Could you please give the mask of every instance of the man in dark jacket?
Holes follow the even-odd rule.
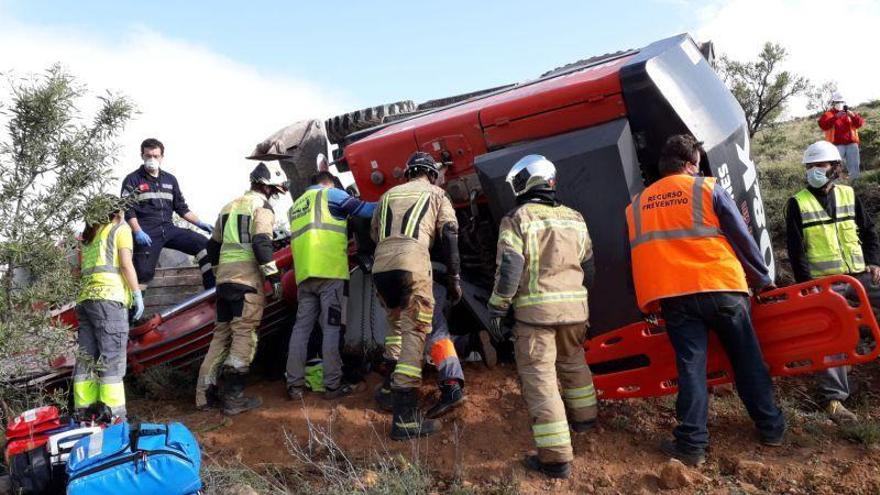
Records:
[[[208,238],[195,232],[175,226],[172,221],[173,214],[177,213],[183,219],[210,234],[214,226],[200,220],[198,216],[190,210],[181,192],[176,178],[168,172],[159,169],[164,156],[164,145],[156,139],[150,138],[143,141],[141,145],[142,166],[127,176],[122,183],[122,196],[135,195],[137,199],[125,213],[125,218],[132,230],[135,242],[133,262],[143,291],[153,278],[160,253],[166,247],[195,257],[201,269],[204,288],[212,288],[215,284],[214,275],[206,258],[205,248]]]
[[[871,219],[851,187],[833,182],[839,174],[841,157],[836,147],[827,141],[819,141],[807,148],[804,157],[808,186],[789,199],[786,208],[787,249],[796,282],[803,282],[820,277],[838,274],[848,274],[854,276],[864,285],[873,306],[880,306],[880,244]],[[835,367],[819,373],[819,386],[820,400],[831,419],[839,423],[857,420],[856,416],[841,403],[851,395],[846,367]],[[840,288],[848,298],[854,298],[849,284]]]

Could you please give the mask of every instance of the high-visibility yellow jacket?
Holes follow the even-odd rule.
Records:
[[[253,241],[257,235],[265,235],[271,240],[274,223],[274,214],[265,196],[255,191],[248,191],[242,196],[229,203],[222,208],[212,236],[214,242],[220,243],[219,259],[215,269],[215,273],[218,285],[228,283],[245,285],[261,291],[264,277],[279,273],[274,261],[260,262],[254,252]]]
[[[857,226],[855,220],[855,194],[852,187],[836,184],[833,190],[835,201],[835,214],[833,219],[808,189],[800,190],[794,197],[800,210],[805,248],[811,276],[815,278],[828,275],[863,272],[866,268]]]
[[[119,302],[125,306],[130,306],[132,299],[131,293],[124,280],[121,273],[118,249],[133,249],[132,233],[130,227],[124,222],[109,223],[99,228],[92,242],[82,245],[81,280],[81,286],[77,299],[77,303],[88,300],[106,300]]]
[[[324,188],[306,190],[294,203],[289,212],[291,236],[291,247],[297,284],[310,278],[349,279],[347,247],[348,247],[347,228],[347,220],[335,218],[330,212],[328,195]]]

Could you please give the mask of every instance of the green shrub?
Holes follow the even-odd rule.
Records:
[[[861,143],[860,148],[862,167],[867,170],[876,169],[880,164],[880,131],[875,127],[867,126],[859,131]]]

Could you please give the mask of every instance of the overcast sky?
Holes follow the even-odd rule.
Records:
[[[194,212],[212,220],[221,206],[243,190],[252,164],[243,159],[256,143],[286,124],[305,118],[323,118],[365,106],[406,99],[420,101],[532,78],[549,69],[588,56],[640,46],[682,32],[689,32],[698,40],[714,40],[718,52],[751,59],[767,39],[784,44],[792,54],[788,67],[817,81],[834,79],[851,102],[880,98],[880,66],[877,62],[880,0],[811,1],[737,0],[697,2],[674,0],[613,2],[555,1],[331,2],[249,1],[92,1],[0,0],[0,72],[20,75],[42,70],[58,60],[97,94],[108,88],[131,96],[142,113],[127,128],[116,174],[121,177],[139,165],[138,145],[144,137],[157,137],[166,143],[166,168],[176,174]]]

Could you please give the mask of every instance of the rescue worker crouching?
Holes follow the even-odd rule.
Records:
[[[501,320],[512,307],[514,311],[514,352],[523,395],[532,421],[532,433],[539,454],[526,457],[523,462],[527,468],[555,478],[566,478],[570,475],[573,456],[570,431],[583,432],[594,428],[597,412],[597,400],[591,374],[584,357],[584,345],[588,324],[588,294],[585,273],[592,273],[592,247],[587,227],[580,213],[562,205],[556,200],[556,170],[552,162],[539,155],[528,155],[519,160],[506,177],[515,195],[518,206],[503,217],[500,224],[495,285],[488,305],[492,321],[492,334],[497,341],[502,340]],[[557,379],[562,386],[561,396]]]
[[[662,452],[691,466],[703,463],[709,440],[707,425],[709,399],[706,373],[709,328],[715,332],[732,365],[737,392],[756,426],[762,443],[768,446],[781,446],[785,430],[784,417],[774,401],[772,382],[751,322],[749,286],[758,291],[773,287],[764,258],[732,198],[714,178],[699,176],[702,144],[688,134],[669,137],[662,150],[658,166],[662,178],[635,196],[626,211],[636,297],[640,309],[645,313],[661,312],[676,357],[678,394],[676,402],[677,425],[673,432],[675,439],[661,443]]]
[[[134,306],[134,320],[140,318],[145,308],[132,261],[132,232],[124,220],[122,203],[118,198],[108,195],[99,197],[92,201],[85,216],[86,227],[82,235],[80,272],[81,280],[76,309],[78,323],[78,352],[75,366],[73,385],[74,405],[78,417],[84,420],[101,418],[109,420],[115,417],[124,420],[126,416],[125,395],[123,380],[126,370],[126,357],[129,327],[127,307]]]
[[[858,279],[865,288],[873,307],[880,307],[880,243],[870,216],[852,187],[834,182],[842,170],[842,158],[838,147],[827,141],[820,141],[810,145],[805,151],[803,160],[808,186],[789,199],[786,208],[787,249],[795,280],[801,282],[829,275],[848,274]],[[850,384],[847,373],[849,367],[835,367],[818,372],[819,400],[831,419],[839,423],[856,421],[857,417],[842,404],[850,395]],[[838,289],[849,299],[858,300],[848,283]]]
[[[437,420],[427,419],[418,409],[418,397],[417,388],[420,384],[426,337],[432,330],[432,316],[435,305],[432,289],[432,271],[429,250],[437,238],[442,245],[447,271],[446,275],[450,301],[454,304],[461,299],[460,268],[458,249],[458,225],[453,208],[444,190],[434,184],[441,179],[441,167],[429,153],[416,152],[408,159],[404,173],[408,182],[392,188],[382,195],[371,224],[371,234],[377,245],[373,267],[373,278],[380,300],[388,315],[390,333],[386,345],[385,358],[394,361],[391,382],[393,408],[391,438],[398,441],[439,432],[440,424]]]
[[[262,402],[260,398],[246,397],[243,392],[247,375],[256,350],[258,337],[257,332],[266,302],[263,292],[264,281],[268,278],[273,288],[273,297],[281,298],[280,274],[273,259],[272,235],[275,218],[268,199],[286,191],[288,187],[286,176],[277,162],[259,163],[250,175],[251,188],[242,196],[224,206],[219,214],[213,234],[207,245],[207,253],[217,277],[215,330],[206,356],[200,368],[196,389],[196,406],[201,409],[220,406],[224,414],[233,415],[259,407]]]
[[[125,178],[122,185],[122,197],[131,196],[134,200],[125,212],[125,218],[132,230],[135,243],[133,259],[136,272],[143,291],[154,277],[156,265],[163,248],[173,249],[195,257],[201,270],[203,286],[207,289],[215,286],[215,278],[206,255],[207,238],[193,231],[175,226],[172,219],[174,213],[210,235],[214,229],[211,224],[201,221],[197,215],[189,209],[175,176],[160,168],[164,158],[164,145],[158,139],[148,138],[141,143],[141,156],[144,161],[140,167]]]
[[[350,215],[371,219],[376,204],[362,201],[335,187],[336,177],[325,170],[313,176],[312,185],[295,201],[289,211],[291,243],[297,287],[297,313],[290,340],[286,375],[288,396],[292,399],[301,399],[304,392],[306,362],[309,338],[317,320],[322,328],[322,349],[324,398],[332,399],[352,394],[356,390],[354,385],[342,382],[342,361],[340,353],[343,316],[346,311],[343,289],[349,277],[347,219]]]

